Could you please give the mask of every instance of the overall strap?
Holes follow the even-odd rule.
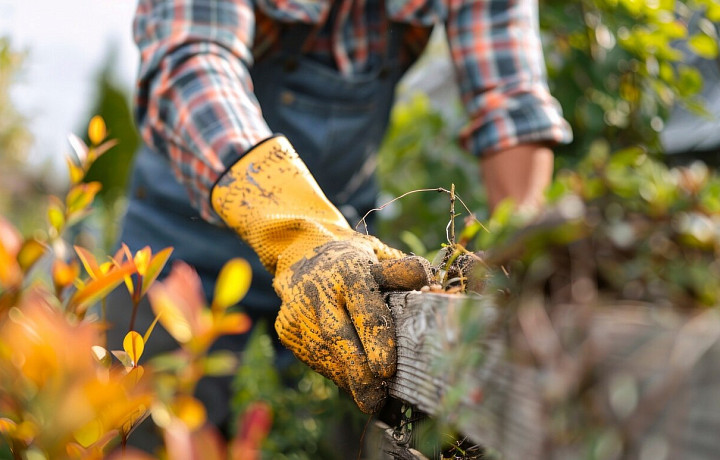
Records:
[[[284,70],[288,71],[292,71],[296,69],[304,48],[310,37],[314,34],[315,26],[311,24],[299,23],[293,23],[283,26],[280,35],[280,48],[285,55],[284,64]]]
[[[388,40],[387,51],[385,55],[386,60],[390,61],[398,59],[400,55],[404,37],[408,24],[392,21],[391,20],[388,31]]]
[[[379,77],[384,78],[391,74],[393,68],[397,68],[401,52],[407,24],[391,21],[388,28],[387,44],[386,49],[381,62],[382,62]]]

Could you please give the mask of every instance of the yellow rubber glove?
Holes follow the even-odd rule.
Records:
[[[404,253],[387,246],[375,238],[352,230],[342,215],[327,199],[287,139],[277,135],[256,146],[229,169],[213,188],[211,200],[214,209],[231,228],[254,249],[267,269],[275,275],[273,285],[282,302],[275,326],[282,343],[311,368],[329,378],[351,394],[361,410],[370,413],[380,409],[386,395],[385,381],[396,371],[396,346],[393,320],[369,267],[381,261],[402,258]]]

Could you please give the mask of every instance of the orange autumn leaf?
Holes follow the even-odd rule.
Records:
[[[126,244],[122,243],[121,247],[111,259],[114,265],[120,266],[123,260],[131,261],[136,267],[136,273],[141,276],[142,284],[140,287],[139,297],[144,296],[160,274],[165,266],[173,250],[172,247],[165,248],[153,256],[151,247],[146,246],[140,250],[133,256],[130,250]],[[125,283],[129,293],[134,297],[136,287],[132,278],[129,276],[125,278]]]
[[[172,410],[176,417],[182,421],[191,431],[198,429],[205,423],[207,416],[205,408],[201,402],[194,397],[181,395],[182,396],[177,397],[172,406]]]
[[[74,280],[79,276],[80,268],[78,263],[74,260],[68,263],[60,259],[56,259],[53,263],[52,270],[52,280],[57,289],[63,289],[73,284]]]
[[[66,447],[66,451],[68,458],[80,458],[84,459],[87,455],[87,449],[83,447],[77,443],[68,443]]]
[[[115,254],[111,259],[113,264],[118,267],[122,266],[124,260],[126,260],[134,264],[133,258],[131,252],[125,243],[122,243],[121,246]],[[125,284],[130,295],[134,296],[135,291],[134,284],[132,277],[129,275],[124,278]]]
[[[141,295],[144,295],[152,284],[157,279],[173,251],[173,247],[169,247],[162,250],[150,258],[150,260],[145,270],[142,283]]]
[[[8,252],[14,257],[20,249],[23,239],[21,234],[10,221],[6,220],[3,216],[0,216],[0,246],[5,247]]]
[[[242,334],[246,332],[250,329],[251,323],[250,317],[243,313],[229,313],[220,318],[215,320],[214,327],[214,331],[219,335]]]
[[[126,375],[124,376],[123,381],[128,384],[132,387],[138,385],[143,377],[145,372],[144,368],[141,366],[125,366],[130,367]]]
[[[18,440],[26,444],[31,444],[38,434],[38,428],[36,424],[30,421],[25,420],[18,424],[13,430],[11,435],[13,439]]]
[[[135,266],[129,263],[116,268],[105,274],[102,274],[88,283],[77,291],[71,298],[69,304],[70,310],[78,313],[82,313],[93,304],[106,296],[116,287],[124,281],[125,277],[135,272]]]
[[[12,420],[8,418],[4,417],[0,418],[0,433],[4,434],[8,434],[15,430],[17,427],[17,423]]]
[[[75,248],[75,252],[82,263],[84,268],[87,273],[92,279],[96,279],[102,275],[102,273],[95,257],[91,252],[84,248],[80,246],[72,246]]]
[[[201,281],[195,270],[191,266],[179,260],[173,266],[171,272],[163,282],[154,284],[148,293],[153,311],[159,317],[159,321],[168,332],[180,343],[189,343],[193,337],[202,336],[210,327],[210,318],[202,313],[205,306]]]
[[[193,337],[193,329],[188,317],[178,305],[175,298],[161,285],[157,283],[149,292],[149,296],[153,310],[160,322],[170,335],[179,343],[188,343]]]
[[[46,381],[53,378],[61,379],[68,375],[73,375],[93,362],[90,353],[73,354],[65,352],[65,348],[89,350],[98,337],[98,330],[94,325],[82,323],[76,325],[69,322],[61,311],[48,303],[41,291],[37,289],[29,292],[23,299],[23,304],[12,308],[8,314],[8,321],[4,322],[0,337],[0,343],[10,343],[13,347],[6,349],[0,347],[0,362],[6,360],[6,364],[17,366],[25,379],[33,382],[38,388],[42,388]]]
[[[125,260],[132,261],[133,257],[132,253],[126,243],[123,242],[114,257],[114,260],[121,263]]]
[[[9,251],[0,240],[0,286],[5,287],[17,286],[21,283],[23,276],[22,271],[15,255],[12,251]]]

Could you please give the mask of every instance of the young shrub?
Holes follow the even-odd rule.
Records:
[[[0,387],[0,447],[16,458],[104,458],[108,455],[125,458],[151,458],[146,454],[124,448],[135,427],[150,415],[164,434],[166,455],[172,458],[190,458],[225,459],[242,455],[238,447],[260,442],[269,428],[268,421],[256,416],[244,425],[255,434],[228,445],[206,419],[205,409],[193,395],[197,381],[204,376],[232,373],[237,363],[225,354],[209,354],[210,345],[221,335],[246,333],[251,323],[245,314],[229,309],[243,298],[250,284],[250,266],[245,260],[232,260],[222,269],[213,301],[209,305],[204,301],[197,272],[185,263],[176,262],[166,280],[156,281],[171,254],[172,247],[153,254],[148,246],[133,254],[124,244],[115,255],[98,258],[88,249],[76,244],[71,251],[62,234],[91,213],[93,200],[102,186],[97,182],[83,182],[92,163],[115,144],[108,140],[103,118],[93,117],[88,128],[89,145],[76,136],[69,136],[74,155],[67,158],[70,187],[65,197],[50,197],[47,212],[48,227],[25,237],[8,220],[0,216]],[[158,318],[142,335],[131,327],[120,350],[105,349],[105,297],[124,284],[130,294],[134,312],[146,294]],[[142,364],[145,343],[159,321],[181,345],[169,361],[178,365],[159,367],[154,363]]]

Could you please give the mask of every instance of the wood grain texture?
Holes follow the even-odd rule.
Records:
[[[398,341],[398,371],[390,386],[390,395],[451,423],[476,442],[500,452],[506,459],[589,458],[593,452],[603,458],[702,459],[719,458],[720,446],[720,316],[717,311],[683,312],[636,304],[592,306],[560,305],[549,308],[535,298],[524,299],[514,308],[498,309],[476,297],[413,292],[388,294],[387,300],[396,322]],[[475,341],[467,345],[459,336],[467,333],[467,319],[474,321]]]

